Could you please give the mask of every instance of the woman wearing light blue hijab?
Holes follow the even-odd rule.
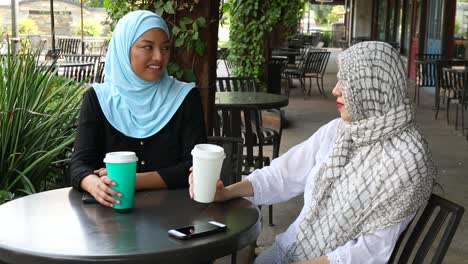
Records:
[[[166,69],[170,56],[170,35],[168,27],[161,17],[151,11],[133,11],[124,16],[116,25],[106,57],[104,83],[96,83],[84,95],[70,169],[72,184],[75,188],[89,192],[101,204],[112,207],[114,203],[119,203],[119,199],[114,199],[111,195],[121,195],[109,187],[116,184],[107,177],[107,172],[104,168],[103,159],[107,152],[118,151],[135,151],[139,159],[137,167],[136,189],[172,188],[186,185],[186,177],[191,166],[191,157],[190,152],[194,145],[206,141],[202,107],[200,97],[194,83],[183,83],[169,76]]]

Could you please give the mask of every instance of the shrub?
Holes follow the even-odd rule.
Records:
[[[62,168],[67,160],[67,150],[73,141],[75,136],[74,124],[76,124],[81,100],[82,86],[58,76],[55,71],[53,66],[38,65],[39,52],[27,49],[24,45],[17,55],[12,55],[9,44],[6,55],[0,57],[0,204],[13,198],[24,195],[53,188],[63,172]]]
[[[83,30],[84,36],[95,36],[93,37],[100,36],[103,32],[104,28],[98,20],[94,20],[84,19],[83,22]],[[81,36],[81,23],[77,23],[79,24],[73,24],[73,31],[75,35]]]
[[[39,30],[39,29],[36,23],[33,19],[29,18],[21,18],[19,21],[19,33],[22,34],[36,34],[40,33]]]

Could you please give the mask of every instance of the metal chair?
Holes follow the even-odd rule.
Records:
[[[89,55],[71,54],[63,54],[62,56],[64,57],[65,61],[65,62],[76,63],[93,63],[94,65],[94,70],[97,71],[99,68],[98,62],[100,61],[101,57],[100,55]],[[97,76],[97,72],[95,72],[93,74],[94,77]],[[91,82],[95,81],[95,77],[94,80],[90,80],[90,82]]]
[[[444,59],[444,55],[442,54],[424,53],[417,53],[416,56],[416,60],[422,61],[423,60],[437,60]]]
[[[464,212],[463,207],[441,197],[437,195],[432,194],[422,213],[414,226],[410,225],[400,236],[388,263],[394,264],[421,263],[427,263],[438,264],[442,263],[448,248],[456,231]],[[426,259],[429,252],[433,252],[430,258]]]
[[[209,136],[207,138],[207,142],[223,147],[226,157],[223,162],[221,173],[221,180],[225,186],[238,182],[242,180],[242,170],[243,142],[242,138],[232,137],[225,137]],[[237,254],[236,252],[231,255],[231,263],[233,264],[237,263]]]
[[[312,78],[315,78],[319,91],[325,98],[326,96],[324,89],[323,79],[325,72],[329,59],[331,52],[325,51],[312,51],[308,53],[308,59],[305,66],[306,70],[305,71],[305,78],[309,78],[309,89],[308,94],[310,97],[312,85]],[[320,83],[319,81],[320,78]]]
[[[84,81],[88,83],[92,82],[94,77],[95,71],[94,73],[95,65],[96,64],[89,62],[85,62],[87,63],[69,63],[57,66],[59,67],[58,74],[67,78],[73,79],[74,80],[78,82],[82,82]]]
[[[66,54],[78,54],[78,50],[80,49],[81,41],[81,39],[79,38],[72,38],[66,37],[68,38],[57,38],[57,46],[61,51],[61,55]]]
[[[327,51],[309,51],[303,64],[299,65],[297,69],[287,69],[283,71],[283,75],[288,81],[285,92],[288,97],[290,88],[289,85],[291,79],[296,78],[300,80],[301,87],[304,93],[306,91],[305,86],[305,81],[307,77],[309,80],[309,88],[308,95],[310,95],[312,84],[311,79],[314,78],[316,79],[319,92],[326,98],[325,92],[323,86],[323,78],[328,62],[331,53]]]
[[[101,58],[101,56],[99,55],[89,55],[71,54],[63,54],[63,56],[66,62],[91,62],[96,64]]]
[[[104,71],[105,61],[99,61],[97,65],[97,68],[95,78],[95,82],[102,83],[104,82]]]
[[[218,145],[224,148],[225,153],[226,157],[223,162],[221,173],[221,179],[226,186],[238,182],[242,180],[242,171],[243,139],[234,137],[224,137],[208,136],[206,142]]]
[[[443,69],[444,73],[446,76],[448,83],[447,90],[446,88],[448,94],[446,100],[446,113],[447,123],[449,123],[449,119],[450,105],[452,102],[456,103],[456,110],[455,129],[458,129],[458,106],[461,105],[462,127],[462,132],[464,135],[464,111],[467,104],[468,104],[466,95],[467,91],[467,81],[468,75],[467,77],[468,72],[465,70],[447,69]]]
[[[419,105],[420,88],[425,87],[436,87],[436,60],[424,60],[422,61],[418,60],[415,62],[416,72],[416,83],[414,96],[414,100],[415,100],[417,105]]]
[[[249,175],[254,169],[259,169],[270,164],[270,157],[265,156],[263,152],[263,146],[268,145],[273,145],[273,151],[272,159],[279,156],[280,134],[272,129],[261,128],[261,112],[253,107],[237,107],[232,109],[218,109],[214,115],[212,135],[226,137],[242,137],[244,143],[245,155],[243,155],[242,171],[242,175]],[[269,205],[269,224],[273,226],[273,216],[272,205]],[[264,136],[267,130],[271,135]],[[228,81],[225,79],[233,79],[231,78],[223,78],[223,81]],[[218,90],[222,87],[227,87],[218,85]],[[235,80],[245,79],[239,77]],[[222,82],[218,79],[218,84]]]

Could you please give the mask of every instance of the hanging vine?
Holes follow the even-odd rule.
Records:
[[[288,30],[289,33],[294,33],[298,23],[302,15],[306,0],[293,0],[289,1],[277,0],[264,1],[252,0],[234,0],[229,2],[229,10],[232,18],[230,28],[230,54],[228,59],[232,61],[236,66],[235,74],[239,76],[253,76],[257,79],[260,79],[265,61],[264,50],[266,46],[266,36],[276,27],[280,25]]]
[[[134,0],[130,1],[124,0],[105,0],[104,5],[108,14],[111,24],[111,28],[113,29],[118,20],[130,11],[139,10],[150,10],[162,16],[165,20],[171,30],[172,42],[172,46],[176,48],[185,48],[186,52],[194,54],[191,68],[183,68],[172,59],[168,66],[168,70],[169,74],[185,81],[196,81],[196,77],[193,70],[195,66],[196,59],[205,53],[206,43],[200,38],[200,29],[207,28],[207,23],[204,17],[194,18],[184,14],[189,14],[195,9],[199,7],[199,0],[187,0],[183,1],[171,0],[156,0],[138,1]],[[173,55],[176,55],[176,49],[173,49]],[[171,56],[173,58],[178,56]]]

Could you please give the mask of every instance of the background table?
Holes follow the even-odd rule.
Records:
[[[32,195],[12,201],[0,206],[0,262],[21,264],[48,263],[89,263],[94,262],[121,263],[194,263],[206,261],[227,255],[254,242],[261,230],[259,209],[246,200],[240,198],[223,203],[201,204],[189,199],[187,189],[136,192],[135,206],[129,214],[116,213],[114,209],[97,204],[83,204],[81,200],[82,194],[71,188],[65,188]],[[168,236],[167,231],[171,229],[212,220],[227,224],[227,232],[185,241]]]
[[[288,97],[282,95],[260,92],[216,92],[215,97],[215,105],[217,109],[249,108],[258,110],[278,108],[283,107],[288,105],[289,101]]]
[[[217,114],[220,120],[216,120],[216,115],[213,123],[215,136],[224,136],[240,138],[244,138],[244,146],[246,149],[246,165],[255,167],[254,155],[255,139],[261,133],[261,117],[257,110],[275,109],[289,105],[289,101],[288,97],[281,95],[259,92],[216,92],[215,97],[215,110],[222,112]],[[258,155],[260,160],[263,159],[263,150],[262,153]]]

